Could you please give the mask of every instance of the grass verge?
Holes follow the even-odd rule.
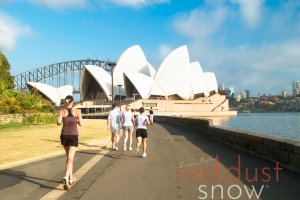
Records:
[[[60,135],[62,126],[58,126],[55,124],[45,124],[41,125],[38,125],[22,127],[17,127],[11,128],[11,127],[0,129],[0,164],[6,164],[12,162],[33,158],[63,151],[63,149],[60,143]],[[108,137],[110,137],[110,133],[106,129],[106,120],[92,119],[84,119],[84,126],[79,127],[79,149],[86,145],[89,141],[94,140],[99,141]]]

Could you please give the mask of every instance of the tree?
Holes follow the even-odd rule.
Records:
[[[14,89],[14,79],[12,75],[10,73],[10,65],[7,59],[4,54],[0,51],[0,83],[3,87],[4,84],[7,88],[8,89]]]

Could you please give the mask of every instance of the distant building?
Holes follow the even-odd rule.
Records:
[[[243,99],[246,99],[247,97],[247,93],[244,91],[236,93],[234,95],[234,98],[237,99],[235,100],[239,102],[240,101]]]
[[[242,101],[240,100],[244,99],[244,96],[242,92],[239,92],[235,94],[237,102],[238,101]]]
[[[219,85],[219,90],[224,91],[222,92],[226,93],[227,98],[234,98],[234,92],[235,94],[234,87],[230,86],[226,86],[225,83],[221,83],[223,84]]]
[[[250,91],[249,90],[245,90],[247,100],[248,99],[250,98]]]
[[[235,91],[234,87],[230,86],[228,87],[231,93],[229,94],[232,95],[236,92]]]
[[[298,80],[294,82],[293,83],[293,96],[296,96],[300,94],[300,81]]]
[[[288,96],[288,92],[285,90],[281,92],[281,96],[285,98],[289,97]]]

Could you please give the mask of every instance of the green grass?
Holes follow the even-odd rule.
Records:
[[[31,123],[23,122],[10,122],[12,123],[5,124],[1,124],[0,126],[0,130],[3,129],[16,128],[20,128],[25,126],[29,126],[30,124]]]
[[[0,159],[0,165],[8,163],[32,158],[49,154],[64,151],[60,143],[60,135],[62,126],[58,126],[53,123],[35,125],[23,126],[15,125],[18,123],[11,123],[11,125],[7,125],[8,127],[0,129],[0,150],[1,154]],[[91,140],[95,140],[100,142],[100,140],[110,137],[110,133],[106,129],[106,120],[92,119],[85,119],[83,127],[79,127],[79,142],[85,143]],[[79,149],[85,147],[79,146]]]

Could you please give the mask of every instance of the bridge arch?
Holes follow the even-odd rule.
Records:
[[[14,76],[15,90],[27,90],[26,82],[41,82],[48,79],[52,78],[52,85],[50,80],[48,84],[54,86],[53,81],[53,77],[57,78],[56,79],[56,87],[58,87],[67,84],[67,79],[69,75],[74,79],[71,81],[75,81],[74,72],[78,72],[81,73],[81,71],[85,65],[95,65],[101,67],[105,70],[111,73],[114,63],[110,61],[106,61],[95,59],[86,59],[80,60],[69,61],[52,64],[46,66],[35,68],[33,69]],[[77,81],[80,81],[80,73],[79,77]],[[61,81],[61,76],[63,76],[63,81]],[[73,85],[75,84],[70,84]]]

